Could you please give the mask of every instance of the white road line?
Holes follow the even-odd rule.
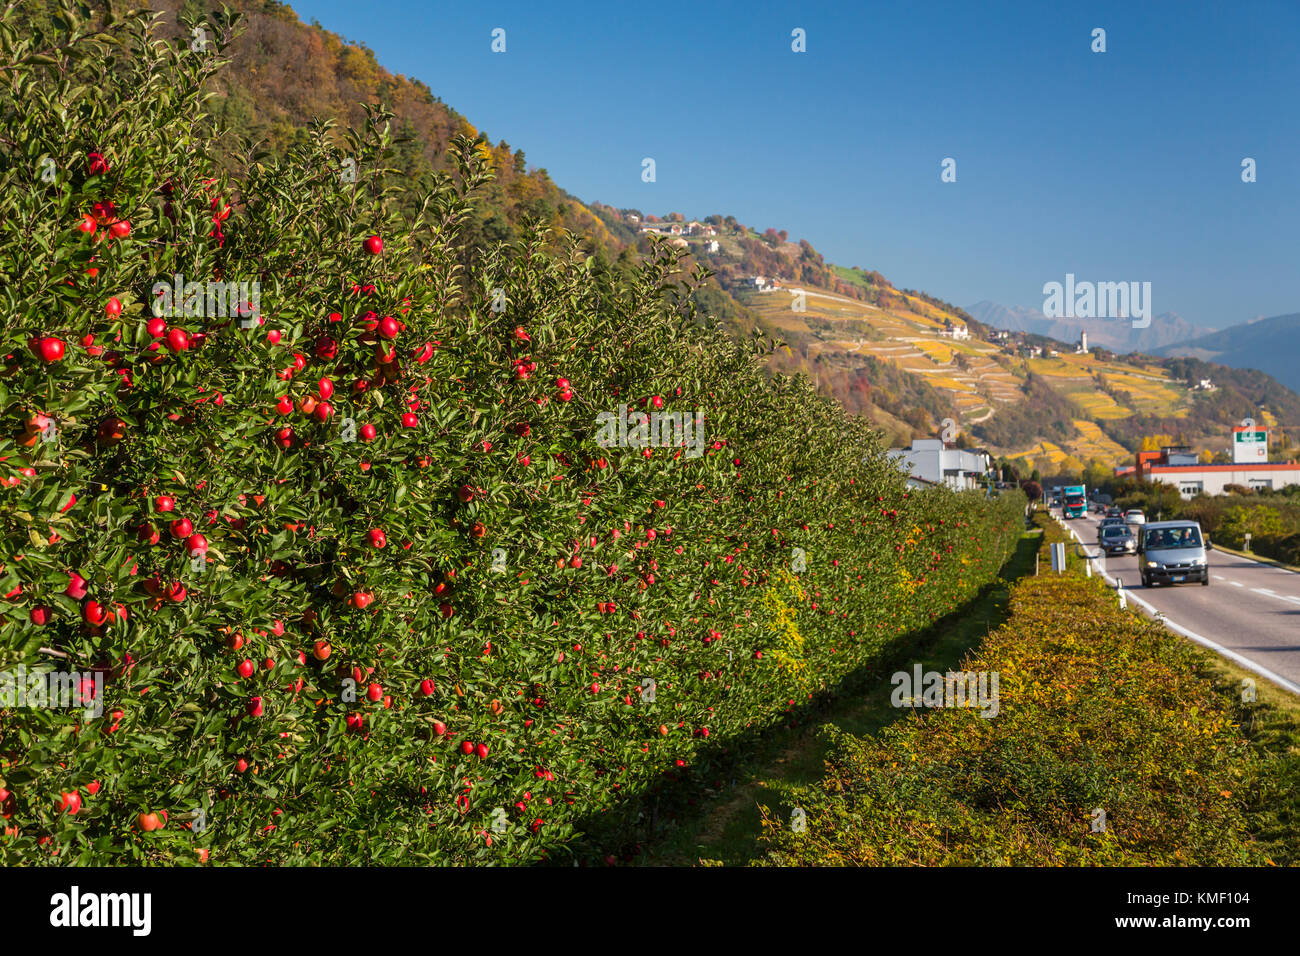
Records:
[[[1229,558],[1238,558],[1285,575],[1294,575],[1299,573],[1286,568],[1281,568],[1276,565],[1256,560],[1243,555],[1235,554],[1225,551],[1220,551],[1220,553]],[[1210,545],[1212,550],[1219,550],[1214,545]]]
[[[1233,580],[1229,580],[1227,583],[1240,588],[1246,587],[1240,582]]]
[[[1300,599],[1286,595],[1281,595],[1274,592],[1270,589],[1264,588],[1251,588],[1252,592],[1263,594],[1270,597],[1292,603],[1300,604]]]

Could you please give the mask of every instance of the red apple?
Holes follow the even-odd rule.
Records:
[[[83,619],[93,626],[98,626],[104,623],[108,620],[111,613],[110,609],[105,607],[95,600],[90,600],[83,606]]]
[[[38,351],[41,359],[47,363],[52,363],[61,360],[65,354],[65,343],[56,337],[48,336],[39,340]]]
[[[60,802],[59,807],[60,811],[65,811],[70,815],[74,815],[81,809],[82,803],[80,792],[75,790],[70,793],[66,792],[60,793]]]
[[[379,255],[383,249],[383,243],[381,238],[377,235],[372,235],[365,239],[363,244],[366,251],[372,255]]]

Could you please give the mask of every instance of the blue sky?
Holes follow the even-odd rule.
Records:
[[[813,243],[831,262],[877,269],[901,287],[919,288],[964,307],[982,299],[1041,308],[1043,284],[1073,272],[1080,281],[1151,281],[1154,312],[1175,311],[1195,323],[1215,327],[1300,309],[1300,62],[1300,5],[1294,2],[990,3],[728,3],[657,0],[653,3],[448,3],[413,0],[290,0],[299,15],[371,48],[385,68],[421,80],[496,142],[503,138],[575,196],[653,213],[731,214],[750,226],[782,228]],[[939,181],[944,157],[956,159],[957,182]],[[1258,182],[1242,183],[1241,161],[1256,159]],[[791,52],[791,30],[806,30],[807,53]],[[506,29],[506,53],[490,51],[492,29]],[[642,158],[656,160],[657,182],[641,182]],[[1090,51],[1095,27],[1106,29],[1106,53]]]

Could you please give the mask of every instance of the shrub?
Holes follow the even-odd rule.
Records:
[[[1268,850],[1251,839],[1246,795],[1260,787],[1268,775],[1240,732],[1230,700],[1200,673],[1199,651],[1157,624],[1118,609],[1113,595],[1099,580],[1067,576],[1027,577],[1013,588],[1009,621],[988,638],[966,668],[999,673],[999,713],[989,720],[972,708],[939,709],[901,720],[871,739],[834,732],[828,774],[821,783],[789,794],[788,802],[805,810],[806,829],[799,834],[769,812],[765,817],[766,865],[1235,865],[1265,863]]]

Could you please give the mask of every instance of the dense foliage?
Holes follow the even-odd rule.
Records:
[[[321,126],[275,153],[222,164],[201,102],[231,38],[231,23],[204,24],[180,43],[136,16],[91,30],[68,8],[41,33],[0,20],[0,264],[6,308],[0,339],[0,674],[44,668],[103,676],[102,715],[0,702],[0,858],[4,862],[524,862],[561,856],[585,821],[664,778],[703,771],[716,744],[784,713],[875,655],[888,642],[953,609],[994,575],[1020,530],[1023,498],[909,492],[868,428],[797,381],[765,375],[760,356],[716,331],[695,311],[678,259],[664,251],[626,269],[602,269],[573,236],[540,228],[469,258],[477,194],[491,179],[480,141],[455,138],[447,170],[415,183],[395,170],[391,114],[375,108],[355,134]],[[690,442],[602,444],[601,415],[623,408],[703,417]],[[216,282],[261,291],[219,308]]]

